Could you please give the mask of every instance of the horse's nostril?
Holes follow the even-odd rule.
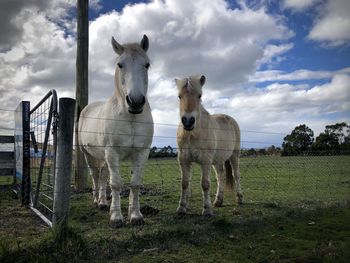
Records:
[[[126,101],[129,106],[133,105],[132,104],[132,100],[131,102],[129,95],[126,96]]]
[[[193,117],[191,117],[189,122],[191,126],[192,125],[195,123],[195,118]]]
[[[145,103],[145,96],[142,96],[141,102],[140,104],[142,107]]]
[[[181,120],[184,125],[186,124],[186,117],[182,117]]]

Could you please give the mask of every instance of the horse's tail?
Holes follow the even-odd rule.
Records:
[[[232,167],[230,161],[228,160],[226,160],[224,164],[225,168],[226,182],[226,189],[230,191],[234,190],[233,189],[234,184],[234,180],[232,171]]]

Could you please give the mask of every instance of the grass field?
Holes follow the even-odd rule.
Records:
[[[180,192],[180,174],[175,160],[149,160],[144,175],[144,187],[141,201],[145,219],[144,226],[133,227],[128,224],[120,229],[111,229],[108,225],[108,212],[99,210],[93,206],[91,193],[72,194],[69,226],[66,231],[59,231],[58,227],[52,231],[47,227],[27,209],[19,205],[19,201],[11,199],[10,189],[6,188],[0,191],[0,238],[0,262],[172,262],[347,262],[350,257],[350,206],[350,156],[305,156],[301,157],[262,157],[241,159],[242,186],[244,194],[244,206],[236,206],[233,192],[225,192],[224,207],[214,209],[215,216],[211,218],[204,218],[200,215],[202,207],[200,183],[200,171],[196,165],[193,170],[192,185],[192,194],[189,201],[189,214],[184,217],[178,217],[175,213]],[[121,168],[125,184],[129,181],[128,166]],[[122,210],[126,217],[128,197],[122,196]],[[215,177],[213,173],[212,180],[212,196],[215,192]]]

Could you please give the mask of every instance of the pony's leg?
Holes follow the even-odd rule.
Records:
[[[93,180],[92,179],[93,185],[93,202],[96,206],[99,204],[98,195],[99,177],[99,169],[96,164],[94,159],[90,156],[89,155],[84,153],[86,161],[88,165],[88,168]]]
[[[135,156],[133,160],[132,178],[131,179],[129,199],[129,206],[128,213],[130,222],[132,225],[136,225],[143,224],[144,222],[143,217],[140,211],[139,193],[141,184],[142,182],[142,176],[143,168],[148,156],[149,152],[148,150],[144,150],[146,151],[141,151],[137,154]]]
[[[122,188],[122,179],[119,172],[119,157],[118,153],[112,150],[110,146],[106,151],[106,161],[108,168],[110,176],[110,185],[111,189],[112,199],[110,207],[110,227],[119,227],[123,226],[123,217],[121,211],[120,197],[120,193]]]
[[[186,214],[187,210],[187,206],[189,194],[189,189],[191,170],[191,163],[187,162],[181,162],[180,164],[182,177],[182,181],[181,196],[179,203],[179,205],[177,209],[177,213],[180,215],[182,215]]]
[[[99,208],[102,210],[106,210],[108,209],[108,205],[106,195],[106,191],[108,175],[108,168],[106,164],[104,164],[102,168],[101,168],[99,180]]]
[[[210,196],[210,179],[211,165],[209,164],[202,164],[201,167],[202,171],[202,175],[201,182],[203,193],[203,209],[202,214],[203,216],[207,216],[209,217],[213,215],[213,213]]]
[[[224,186],[224,182],[225,172],[223,165],[214,165],[215,169],[217,181],[217,190],[214,202],[214,206],[219,207],[221,207],[223,203]]]
[[[241,188],[240,182],[240,178],[239,159],[239,151],[236,151],[236,149],[230,159],[231,164],[233,168],[233,174],[235,182],[235,188],[237,196],[237,203],[239,204],[243,204],[243,194]]]

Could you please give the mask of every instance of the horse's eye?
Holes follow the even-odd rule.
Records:
[[[147,63],[145,66],[146,70],[147,69],[150,67],[150,63]]]
[[[117,64],[120,69],[124,67],[123,66],[121,63],[119,63]]]
[[[202,95],[199,95],[198,98],[201,99]]]
[[[183,97],[180,95],[177,97],[180,99]]]

